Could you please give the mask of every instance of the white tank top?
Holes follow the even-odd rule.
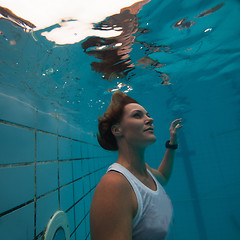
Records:
[[[117,163],[114,163],[109,167],[107,171],[116,171],[124,175],[131,185],[136,195],[138,204],[138,210],[136,215],[133,220],[133,224],[132,237],[133,240],[161,240],[166,239],[168,233],[172,218],[173,210],[172,206],[171,201],[163,188],[150,171],[148,170],[149,173],[152,177],[157,187],[156,191],[152,190],[145,185],[123,166]]]

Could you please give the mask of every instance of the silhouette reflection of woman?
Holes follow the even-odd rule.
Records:
[[[145,30],[138,28],[139,24],[137,14],[140,10],[143,5],[147,4],[151,0],[145,0],[136,3],[129,7],[121,9],[120,13],[111,16],[102,22],[96,25],[93,29],[106,31],[109,30],[121,31],[121,34],[119,36],[107,38],[95,37],[91,37],[82,43],[82,47],[87,54],[94,56],[102,61],[98,62],[92,62],[91,64],[92,70],[102,74],[102,78],[112,81],[116,78],[121,78],[126,77],[128,73],[134,69],[135,65],[131,61],[129,53],[132,51],[131,47],[134,42],[136,35],[142,33],[140,32]]]

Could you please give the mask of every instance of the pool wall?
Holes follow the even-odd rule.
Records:
[[[97,143],[96,138],[71,125],[55,114],[51,114],[42,112],[33,104],[28,104],[16,97],[13,97],[0,93],[0,102],[1,106],[0,121],[0,129],[1,133],[0,138],[1,145],[0,158],[0,191],[1,195],[0,202],[0,239],[22,239],[26,240],[35,239],[42,239],[47,224],[52,215],[58,210],[66,211],[70,225],[71,240],[80,239],[90,239],[89,228],[89,210],[94,189],[99,180],[113,160],[112,155],[100,148]]]

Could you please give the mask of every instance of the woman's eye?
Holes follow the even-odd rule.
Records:
[[[132,116],[135,118],[140,118],[142,116],[138,113],[136,113]]]

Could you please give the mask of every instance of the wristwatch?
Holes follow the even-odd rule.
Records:
[[[166,147],[166,148],[175,150],[176,149],[178,148],[178,144],[170,144],[170,140],[168,140],[165,145]]]

